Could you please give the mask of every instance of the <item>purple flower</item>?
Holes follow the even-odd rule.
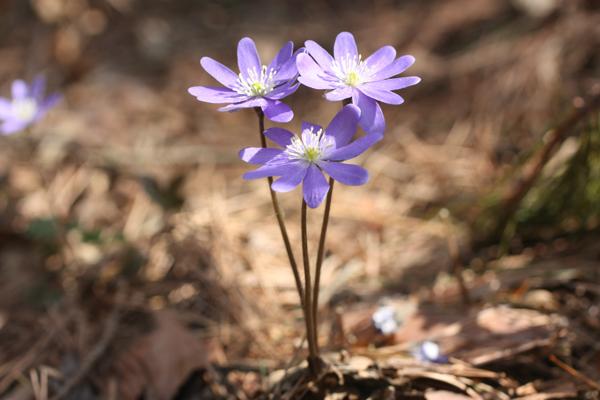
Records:
[[[12,100],[0,97],[0,118],[3,122],[0,128],[0,132],[5,135],[11,134],[24,129],[43,117],[50,108],[55,105],[60,98],[59,94],[55,93],[44,99],[43,97],[45,89],[45,79],[41,76],[37,76],[29,87],[23,80],[15,80],[12,84]]]
[[[296,91],[299,86],[295,81],[298,75],[296,64],[296,56],[305,51],[304,47],[298,50],[293,54],[293,42],[287,42],[268,66],[262,65],[254,43],[251,38],[244,38],[239,42],[237,53],[240,72],[239,76],[227,67],[208,57],[203,57],[200,62],[204,69],[218,81],[223,84],[226,88],[196,86],[188,89],[189,93],[196,96],[198,100],[211,103],[232,103],[217,110],[235,112],[243,108],[261,107],[266,117],[275,122],[289,122],[293,117],[293,111],[280,100]]]
[[[348,144],[354,135],[360,118],[360,110],[355,105],[346,105],[335,117],[324,131],[321,126],[303,122],[301,138],[282,128],[271,128],[263,132],[266,136],[285,149],[269,148],[246,148],[239,152],[240,159],[250,163],[265,166],[245,174],[243,179],[255,179],[273,176],[282,176],[271,185],[273,190],[279,192],[289,192],[303,182],[303,195],[308,207],[315,208],[322,203],[329,189],[329,185],[322,172],[326,173],[332,178],[346,185],[363,185],[369,180],[369,173],[363,168],[357,165],[345,164],[338,162],[356,157],[382,138],[380,134],[367,135]]]
[[[440,347],[437,343],[430,341],[425,341],[421,344],[419,352],[415,354],[415,358],[421,362],[428,363],[447,363],[449,358],[447,355],[443,355]]]
[[[393,307],[389,306],[380,306],[372,315],[372,322],[374,326],[378,329],[378,331],[385,335],[393,333],[398,329],[398,323],[396,320],[396,311]]]
[[[395,49],[390,46],[383,47],[365,60],[361,60],[353,35],[347,32],[342,32],[337,36],[334,46],[334,57],[313,41],[306,41],[305,45],[309,54],[299,54],[297,64],[300,75],[298,79],[301,83],[312,88],[329,90],[325,96],[327,100],[336,101],[352,98],[352,102],[361,109],[360,125],[367,134],[376,133],[384,134],[385,129],[385,122],[382,111],[377,101],[397,105],[403,103],[403,98],[391,91],[414,85],[421,80],[417,77],[409,77],[388,79],[405,71],[415,61],[414,57],[407,55],[394,60],[396,53]]]

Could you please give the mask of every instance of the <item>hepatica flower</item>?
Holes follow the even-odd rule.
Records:
[[[298,74],[296,63],[296,56],[305,51],[304,47],[298,50],[293,55],[293,43],[288,41],[268,66],[262,65],[254,43],[250,38],[244,38],[239,42],[237,51],[240,74],[236,75],[233,71],[216,61],[208,57],[203,57],[200,62],[204,69],[225,87],[206,87],[198,86],[189,88],[189,93],[197,97],[199,101],[214,103],[231,103],[217,110],[234,112],[244,108],[261,107],[266,117],[275,122],[289,122],[293,116],[292,110],[280,100],[296,91],[299,85],[296,81]]]
[[[417,77],[390,78],[403,72],[415,61],[414,57],[408,55],[395,59],[396,53],[395,49],[390,46],[383,47],[364,60],[358,52],[353,35],[347,32],[342,32],[337,36],[334,46],[334,58],[316,42],[310,40],[304,43],[309,54],[299,54],[297,61],[297,65],[300,75],[298,79],[301,83],[315,89],[323,89],[328,91],[325,96],[327,100],[336,101],[352,98],[352,102],[361,109],[360,125],[367,134],[376,133],[384,134],[385,128],[385,122],[382,111],[377,101],[397,105],[403,103],[404,99],[392,91],[414,85],[421,80]]]
[[[335,180],[348,185],[363,185],[369,180],[369,174],[363,167],[339,162],[358,156],[383,137],[379,134],[369,135],[358,139],[349,144],[356,131],[361,112],[355,105],[347,105],[337,114],[324,131],[321,126],[303,122],[301,135],[297,136],[283,128],[269,128],[263,133],[283,148],[245,148],[238,154],[244,161],[263,166],[257,170],[246,173],[243,179],[254,179],[272,176],[282,176],[271,185],[273,190],[279,192],[289,192],[303,182],[303,197],[309,207],[316,208],[322,203],[329,189],[329,185],[322,172],[326,173]]]
[[[419,361],[425,363],[448,363],[449,357],[443,354],[440,347],[437,343],[430,341],[424,341],[421,345],[419,351],[415,354],[415,358]]]
[[[7,135],[22,130],[29,126],[43,117],[46,113],[60,98],[59,94],[55,93],[44,99],[45,81],[43,77],[37,76],[29,87],[23,80],[15,80],[12,84],[12,100],[0,97],[0,120],[4,121],[0,127],[0,133]]]
[[[377,309],[372,315],[372,322],[374,326],[378,329],[378,331],[385,335],[393,333],[398,329],[398,323],[396,320],[396,312],[394,308],[389,306],[382,306]]]

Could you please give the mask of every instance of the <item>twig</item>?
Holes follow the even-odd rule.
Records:
[[[64,385],[60,389],[50,400],[60,400],[70,392],[84,378],[99,359],[102,356],[113,339],[119,325],[119,319],[125,294],[125,285],[120,283],[116,294],[115,305],[111,313],[107,319],[100,339],[83,361],[80,367],[76,373],[68,379]]]
[[[558,147],[559,144],[563,142],[568,132],[583,118],[590,112],[596,109],[600,104],[600,93],[593,96],[579,108],[575,108],[565,120],[553,130],[551,139],[547,142],[528,176],[524,177],[520,182],[520,184],[505,196],[504,209],[509,210],[509,217],[515,212],[521,201],[541,171]]]
[[[600,385],[578,371],[569,366],[557,358],[555,355],[551,354],[548,358],[558,366],[567,372],[583,381],[591,387],[597,390],[600,390]]]
[[[0,381],[0,395],[11,386],[15,379],[23,373],[23,372],[50,343],[55,337],[59,330],[62,326],[53,325],[45,335],[38,342],[33,345],[29,351],[16,362],[10,362],[7,364],[0,366],[0,375],[1,377],[4,370],[10,370]]]
[[[38,374],[36,370],[31,368],[30,373],[30,378],[32,387],[34,394],[35,400],[40,400],[42,399],[40,382],[38,378]]]
[[[290,391],[290,392],[286,394],[285,400],[289,400],[297,398],[299,399],[303,397],[302,395],[297,397],[294,397],[300,390],[302,384],[305,380],[307,376],[308,370],[305,370],[305,371],[302,375],[298,380],[294,386]]]
[[[294,354],[292,358],[288,364],[286,365],[285,370],[284,376],[280,379],[273,391],[273,397],[274,399],[278,399],[280,398],[281,390],[281,386],[283,382],[286,378],[289,370],[296,360],[300,350],[303,346],[305,342],[307,337],[306,334],[305,335],[300,343],[296,349]]]
[[[460,288],[463,301],[465,305],[470,305],[471,301],[469,293],[464,281],[462,265],[460,261],[460,256],[457,244],[452,232],[452,227],[449,216],[449,211],[444,207],[439,213],[444,223],[446,241],[453,268],[453,271],[458,281]]]

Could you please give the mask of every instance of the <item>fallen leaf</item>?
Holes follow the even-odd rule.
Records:
[[[440,345],[444,353],[467,362],[472,365],[476,366],[502,359],[506,359],[527,351],[547,345],[564,325],[564,321],[560,320],[557,315],[546,315],[534,310],[518,309],[505,306],[497,306],[471,313],[467,315],[453,314],[441,315],[437,313],[429,313],[419,310],[413,315],[408,316],[402,329],[397,332],[395,339],[400,345],[399,349],[408,349],[407,341],[420,341],[429,340],[434,341]]]
[[[468,396],[461,394],[453,392],[441,390],[436,391],[425,392],[425,399],[428,400],[472,400],[472,398]]]
[[[543,400],[552,399],[573,398],[577,398],[577,390],[573,382],[567,381],[550,381],[546,382],[531,382],[518,388],[516,393],[521,396],[515,399],[522,400]]]
[[[208,367],[210,357],[205,344],[194,337],[191,333],[173,313],[166,310],[154,312],[156,327],[150,334],[142,339],[116,361],[116,366],[118,385],[118,398],[122,400],[136,400],[143,395],[145,399],[166,400],[171,399],[176,393],[180,386],[188,377],[192,371]]]

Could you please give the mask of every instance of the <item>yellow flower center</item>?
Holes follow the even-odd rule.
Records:
[[[343,57],[338,61],[333,61],[332,69],[336,77],[339,79],[342,86],[349,86],[354,87],[369,81],[368,75],[372,72],[372,68],[369,68],[365,62],[361,60],[361,55],[351,57],[348,53],[347,57]]]
[[[289,155],[290,159],[294,158],[303,160],[313,164],[318,162],[329,154],[328,149],[334,146],[331,138],[324,139],[322,128],[316,133],[313,132],[312,126],[310,130],[304,130],[302,133],[302,139],[297,136],[294,137],[291,144],[287,146],[286,151]]]
[[[38,105],[35,99],[31,98],[26,98],[22,99],[14,99],[12,102],[12,108],[17,118],[24,122],[31,122],[34,118],[38,111]]]
[[[242,73],[239,74],[239,78],[237,80],[238,85],[234,90],[238,93],[253,97],[265,95],[274,89],[275,84],[274,82],[277,71],[271,70],[267,72],[267,66],[263,65],[260,74],[254,69],[248,69],[248,78],[243,77]]]

